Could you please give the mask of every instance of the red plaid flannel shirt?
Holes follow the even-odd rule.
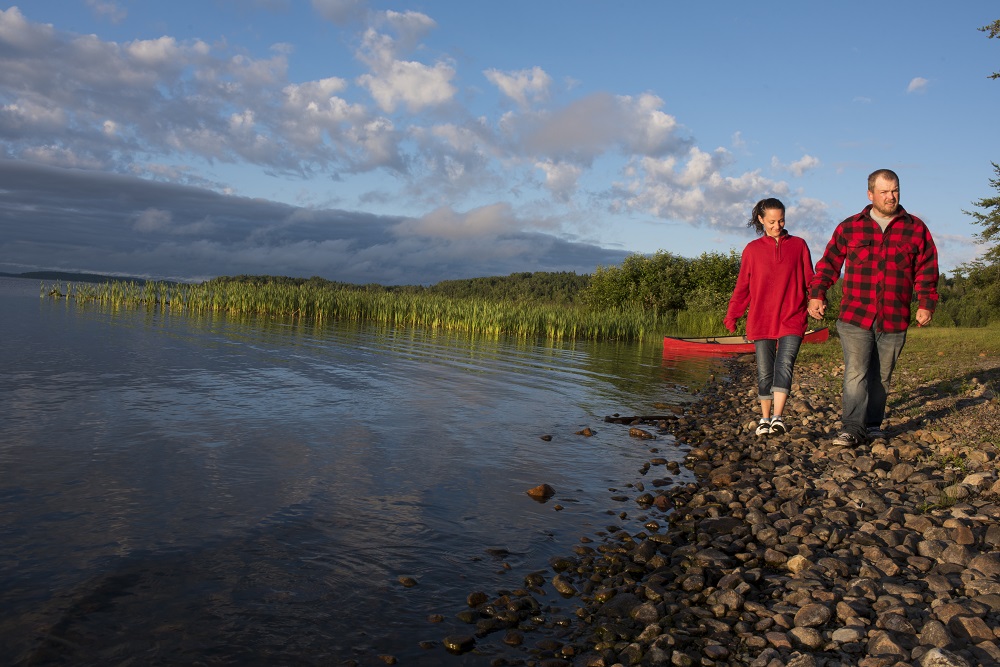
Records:
[[[871,204],[862,211],[839,224],[819,261],[809,287],[809,298],[824,299],[826,292],[837,280],[846,261],[839,319],[865,329],[875,324],[878,331],[893,333],[905,331],[910,323],[910,306],[915,291],[919,307],[933,312],[937,303],[938,264],[936,247],[929,231],[923,222],[900,208],[884,232],[870,216]]]

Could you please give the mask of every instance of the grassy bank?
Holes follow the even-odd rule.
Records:
[[[921,381],[931,381],[950,376],[958,368],[975,368],[989,359],[1000,356],[1000,324],[995,323],[989,326],[977,328],[945,327],[930,326],[926,327],[911,327],[908,332],[906,344],[900,358],[900,367]],[[829,362],[842,362],[842,350],[833,325],[832,330],[834,335],[825,343],[802,345],[798,359],[800,363]]]
[[[42,294],[107,307],[285,319],[304,319],[317,322],[336,321],[367,321],[394,327],[418,327],[468,333],[473,336],[509,336],[555,340],[616,340],[658,344],[663,336],[705,336],[722,334],[723,309],[658,310],[647,307],[594,308],[575,302],[552,302],[512,298],[456,297],[444,293],[413,290],[392,290],[379,286],[361,286],[313,281],[300,282],[244,279],[216,280],[198,284],[124,281],[41,284]],[[1000,322],[984,328],[957,328],[934,325],[924,329],[912,328],[907,350],[916,351],[933,348],[946,360],[953,355],[969,354],[979,349],[994,349]],[[831,359],[840,354],[836,336],[828,344],[803,346],[802,358]],[[832,315],[821,323],[835,330]],[[940,367],[929,362],[930,369]]]
[[[416,327],[466,332],[473,336],[540,338],[551,340],[616,340],[657,343],[664,335],[709,335],[722,329],[721,316],[714,313],[676,310],[661,312],[639,307],[596,309],[576,304],[555,304],[448,297],[437,294],[392,292],[382,290],[328,285],[238,282],[193,284],[113,282],[100,284],[78,283],[43,285],[41,294],[114,308],[121,308],[279,318],[301,318],[316,322],[337,321],[367,321],[390,326]]]

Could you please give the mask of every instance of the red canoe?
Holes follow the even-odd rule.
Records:
[[[749,341],[742,335],[693,338],[664,337],[664,352],[723,354],[755,353],[754,343]],[[804,342],[811,343],[817,343],[825,341],[829,338],[829,331],[827,327],[823,327],[805,332]]]

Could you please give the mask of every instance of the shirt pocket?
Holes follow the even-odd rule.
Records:
[[[869,239],[859,239],[849,241],[847,245],[847,258],[850,263],[864,263],[868,261],[871,255],[872,247],[872,241]]]
[[[915,266],[917,252],[917,248],[912,244],[903,244],[893,249],[893,252],[889,253],[889,258],[893,269],[897,271],[906,271]]]

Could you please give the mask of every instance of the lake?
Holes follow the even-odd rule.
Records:
[[[662,415],[666,405],[683,405],[720,365],[713,359],[665,360],[658,345],[475,339],[441,332],[334,323],[316,326],[309,323],[110,309],[40,296],[40,281],[0,277],[0,601],[0,650],[7,664],[56,665],[274,665],[385,664],[389,654],[405,665],[487,665],[498,658],[523,656],[545,625],[520,648],[504,645],[501,632],[478,639],[475,651],[453,656],[440,645],[447,634],[474,634],[475,628],[456,619],[470,592],[521,589],[526,574],[548,569],[551,557],[570,555],[581,538],[618,526],[636,533],[647,516],[637,504],[612,498],[644,478],[640,470],[653,454],[680,461],[686,449],[666,439],[644,441],[628,437],[628,426],[603,422],[605,415]],[[548,618],[572,617],[573,602],[554,595],[546,599]],[[557,491],[546,503],[533,500],[525,491],[545,482]]]

